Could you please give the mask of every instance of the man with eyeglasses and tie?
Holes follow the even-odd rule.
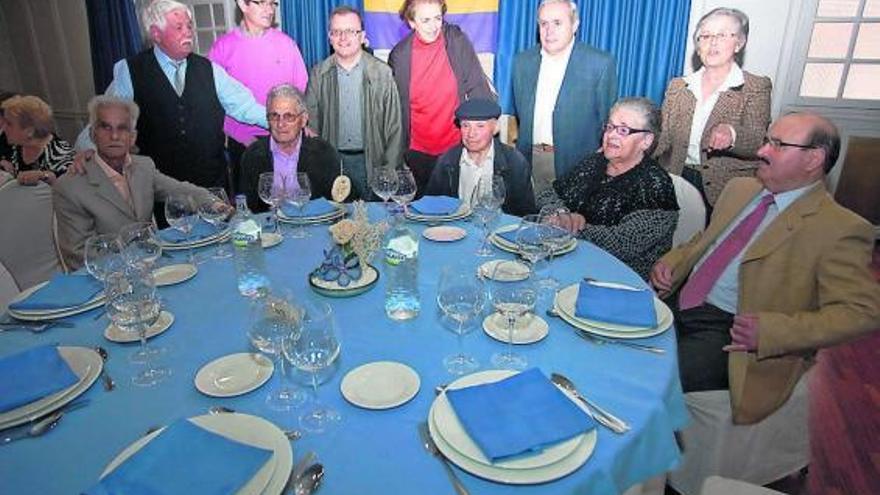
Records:
[[[306,93],[306,99],[310,117],[308,127],[335,146],[341,155],[344,172],[352,181],[352,199],[373,199],[369,184],[376,170],[384,167],[397,168],[402,162],[403,144],[399,95],[389,66],[362,49],[365,38],[361,13],[350,6],[340,6],[332,11],[329,18],[329,37],[334,53],[313,68]]]
[[[267,205],[259,198],[259,175],[268,172],[273,172],[273,183],[283,183],[290,187],[297,173],[307,173],[310,182],[312,198],[323,197],[330,199],[334,180],[339,172],[339,156],[333,146],[319,137],[310,137],[303,131],[310,116],[305,103],[305,98],[301,91],[289,84],[281,84],[271,89],[267,96],[267,117],[271,134],[266,137],[260,137],[245,150],[241,162],[241,173],[237,190],[247,196],[249,208],[255,212],[266,211]]]
[[[875,235],[872,225],[835,202],[823,182],[838,157],[840,146],[839,132],[830,121],[813,113],[791,113],[774,122],[757,152],[760,161],[755,177],[733,178],[720,194],[708,229],[661,258],[651,272],[651,283],[674,308],[680,371],[684,392],[729,389],[734,423],[741,424],[757,423],[785,403],[803,373],[808,369],[817,350],[860,336],[880,326],[880,287],[869,271]]]

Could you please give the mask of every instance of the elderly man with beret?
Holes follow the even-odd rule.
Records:
[[[426,194],[456,196],[468,202],[475,186],[481,178],[495,175],[503,178],[507,189],[506,199],[501,209],[506,213],[519,216],[532,213],[536,210],[531,181],[531,167],[522,154],[513,147],[503,144],[496,136],[501,109],[494,101],[482,98],[475,98],[466,101],[459,106],[455,113],[456,123],[461,129],[462,144],[457,145],[441,155],[427,185]]]

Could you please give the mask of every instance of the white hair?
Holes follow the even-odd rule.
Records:
[[[129,114],[131,128],[132,132],[136,129],[140,111],[139,106],[135,102],[131,100],[108,95],[97,95],[90,100],[88,104],[89,124],[93,132],[98,119],[98,113],[102,107],[116,107],[125,108]]]
[[[167,23],[166,16],[171,12],[179,10],[185,10],[191,19],[194,17],[191,7],[175,0],[153,0],[143,8],[141,18],[142,27],[149,38],[150,29],[153,25],[161,31],[165,29]]]
[[[305,98],[304,94],[299,89],[288,83],[282,83],[271,88],[267,95],[266,108],[268,109],[272,104],[275,99],[286,98],[294,100],[300,110],[306,109]]]
[[[568,4],[571,10],[570,14],[573,25],[577,26],[579,23],[579,19],[577,3],[572,0],[542,0],[538,8],[537,12],[540,13],[541,9],[546,5],[551,4],[563,3]]]

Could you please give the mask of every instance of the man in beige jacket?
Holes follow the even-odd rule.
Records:
[[[880,327],[880,287],[870,274],[869,265],[874,244],[874,228],[863,219],[837,204],[824,187],[824,179],[839,155],[840,139],[835,126],[816,114],[799,113],[782,116],[770,128],[758,155],[761,160],[755,178],[733,178],[719,197],[710,225],[687,243],[666,254],[654,267],[650,280],[661,296],[668,295],[675,312],[681,379],[685,391],[730,389],[734,423],[756,423],[780,407],[788,398],[801,375],[807,370],[817,349],[843,342]]]

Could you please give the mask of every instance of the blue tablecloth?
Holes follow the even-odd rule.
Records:
[[[342,413],[342,422],[334,433],[305,437],[294,444],[295,457],[314,449],[327,469],[321,495],[361,493],[452,493],[448,481],[438,461],[424,452],[416,426],[427,418],[436,385],[452,381],[441,360],[458,350],[456,335],[441,323],[436,304],[438,277],[445,264],[467,259],[477,265],[489,259],[474,256],[482,237],[470,222],[453,222],[470,233],[457,243],[435,243],[421,238],[419,277],[422,311],[416,319],[398,324],[385,317],[383,306],[384,274],[371,291],[351,299],[328,299],[310,292],[306,275],[319,264],[330,239],[326,224],[306,227],[312,235],[309,239],[288,239],[264,253],[272,283],[291,288],[299,297],[326,300],[335,308],[342,348],[337,370],[319,390],[320,397]],[[199,275],[184,283],[159,289],[166,308],[176,316],[173,327],[150,341],[168,348],[167,361],[174,373],[169,382],[149,390],[131,385],[128,379],[138,368],[126,359],[135,347],[106,341],[102,336],[107,320],[94,320],[94,311],[70,318],[76,328],[55,328],[40,334],[19,331],[0,334],[0,356],[41,343],[106,347],[111,355],[106,367],[118,383],[116,391],[107,393],[95,385],[86,393],[92,404],[67,415],[62,423],[47,435],[0,448],[0,478],[4,493],[70,494],[92,487],[109,461],[152,426],[169,424],[180,418],[204,414],[211,405],[222,405],[263,417],[285,428],[295,426],[297,413],[270,412],[265,405],[265,387],[236,398],[216,399],[199,394],[192,381],[201,366],[220,356],[247,350],[248,303],[237,293],[233,260],[210,260],[199,266]],[[591,344],[577,337],[572,328],[559,319],[548,319],[549,336],[534,345],[517,346],[532,366],[569,376],[589,397],[629,422],[634,430],[621,437],[599,427],[596,449],[589,460],[571,475],[551,483],[519,487],[490,482],[456,469],[472,494],[618,494],[637,483],[675,467],[681,458],[673,432],[687,424],[687,415],[677,371],[675,336],[672,330],[644,341],[668,349],[664,357],[616,346]],[[346,402],[338,388],[346,371],[377,359],[404,362],[420,373],[421,389],[413,401],[383,412],[361,409]],[[551,272],[567,286],[586,276],[645,287],[637,275],[602,250],[582,242],[575,251],[552,261]],[[474,331],[464,337],[464,347],[487,369],[491,355],[505,346],[487,336],[476,323]],[[385,216],[380,205],[371,205],[371,216]],[[552,303],[547,296],[537,306],[541,313]],[[428,226],[409,223],[417,235]],[[503,217],[498,225],[516,222],[513,217]],[[496,249],[498,259],[513,256]],[[172,255],[183,260],[187,253]],[[384,271],[381,261],[372,263]]]

